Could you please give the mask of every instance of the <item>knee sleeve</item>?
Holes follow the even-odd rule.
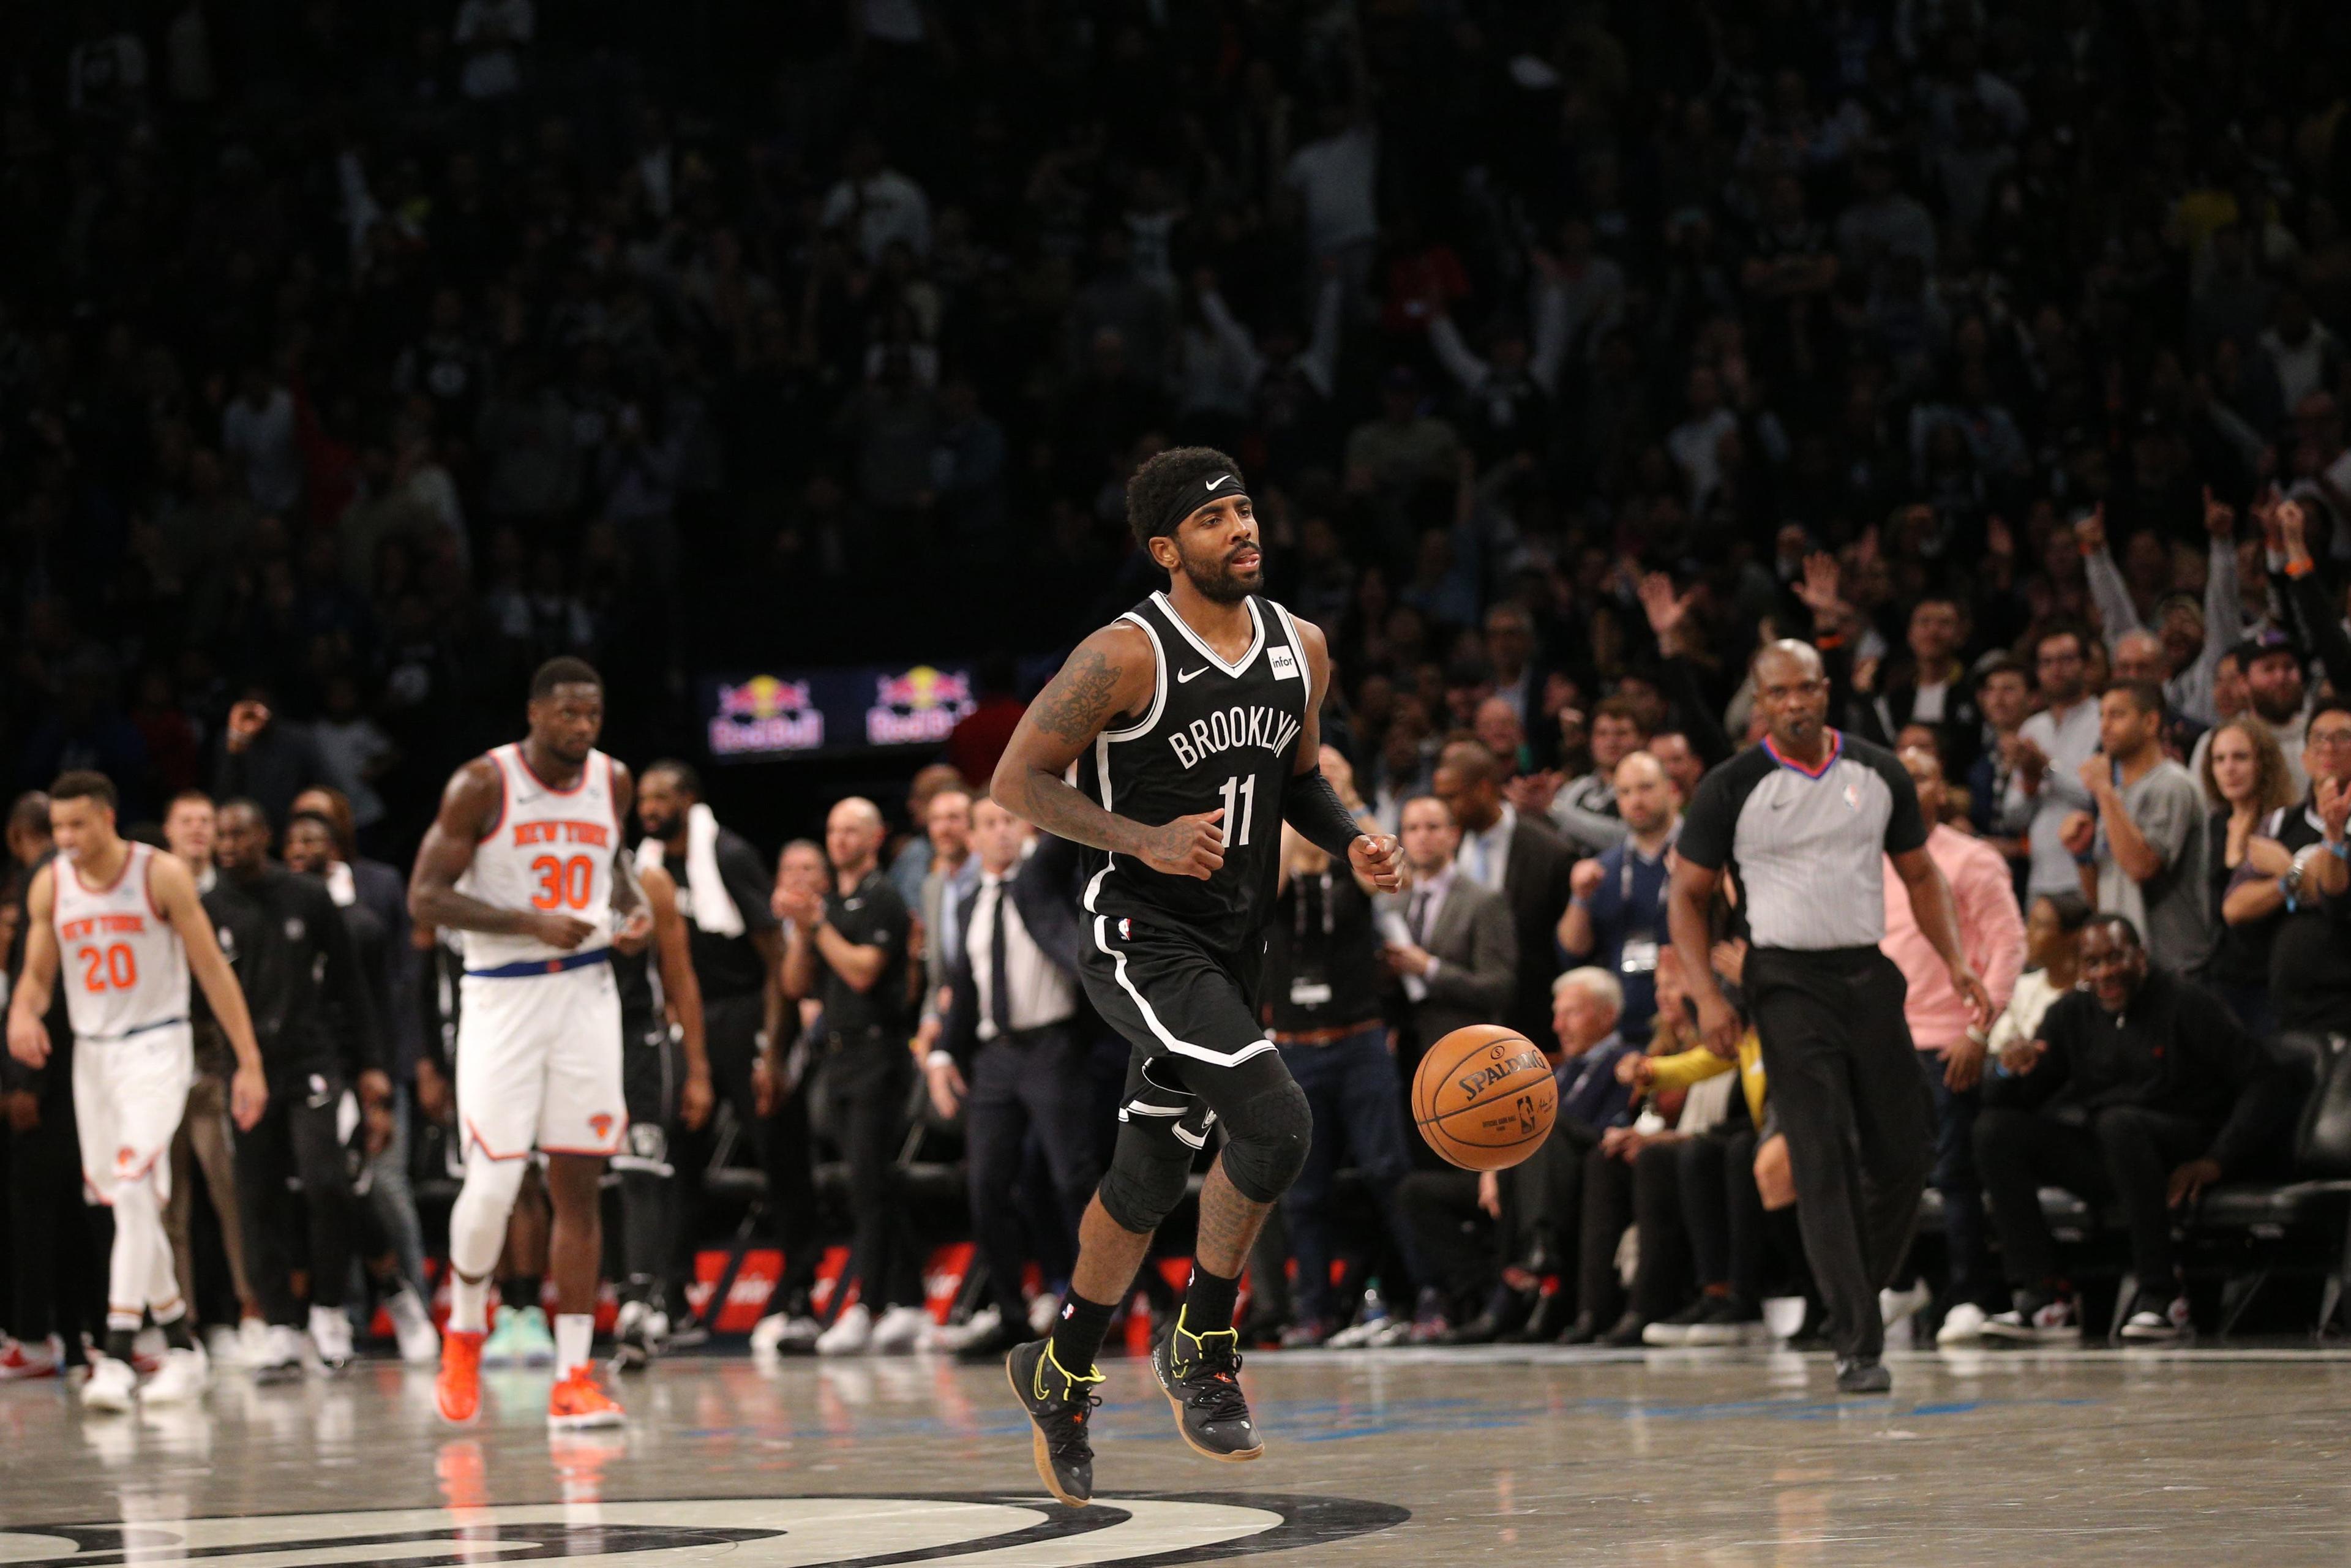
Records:
[[[1302,1090],[1284,1073],[1279,1081],[1238,1102],[1223,1113],[1228,1140],[1220,1157],[1228,1178],[1243,1197],[1256,1203],[1270,1203],[1280,1197],[1300,1174],[1308,1154],[1312,1128],[1311,1110]]]
[[[528,1167],[527,1160],[495,1160],[476,1144],[468,1149],[464,1184],[451,1214],[449,1228],[451,1262],[459,1272],[473,1278],[486,1278],[496,1267],[506,1242],[507,1223]]]
[[[1097,1191],[1104,1210],[1114,1222],[1130,1232],[1147,1235],[1156,1230],[1185,1196],[1194,1149],[1174,1138],[1168,1126],[1130,1121],[1120,1124],[1113,1156]]]

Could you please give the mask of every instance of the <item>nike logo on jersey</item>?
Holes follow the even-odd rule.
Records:
[[[1207,483],[1206,486],[1208,491],[1213,493],[1225,484],[1230,481],[1232,477],[1230,475],[1225,475]]]
[[[1176,677],[1178,684],[1186,684],[1197,677],[1207,673],[1207,667],[1204,666],[1179,673]]]

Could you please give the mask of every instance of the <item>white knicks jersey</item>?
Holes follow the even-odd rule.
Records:
[[[467,931],[460,933],[465,969],[472,974],[536,964],[551,972],[566,960],[589,960],[609,949],[612,930],[613,857],[622,840],[613,789],[613,762],[605,753],[590,750],[577,785],[566,791],[549,787],[532,772],[518,743],[508,743],[486,754],[502,779],[502,804],[496,821],[477,842],[472,864],[457,889],[492,906],[569,915],[589,922],[596,930],[570,953],[525,936]]]
[[[58,985],[66,994],[69,1019],[78,1040],[106,1042],[188,1020],[190,976],[180,935],[153,903],[150,883],[151,866],[159,851],[133,841],[115,879],[102,889],[89,886],[65,855],[52,860],[54,922],[60,950]]]

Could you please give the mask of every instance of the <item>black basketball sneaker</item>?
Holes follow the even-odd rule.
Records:
[[[1006,1363],[1008,1379],[1033,1422],[1032,1456],[1040,1477],[1056,1500],[1073,1508],[1086,1506],[1091,1497],[1092,1456],[1088,1427],[1092,1411],[1102,1402],[1092,1390],[1104,1380],[1097,1370],[1081,1377],[1063,1370],[1052,1354],[1050,1338],[1019,1344],[1008,1353]]]
[[[1176,1414],[1181,1437],[1196,1453],[1219,1461],[1240,1462],[1257,1459],[1264,1450],[1238,1379],[1241,1365],[1238,1332],[1232,1328],[1196,1335],[1186,1330],[1180,1311],[1176,1322],[1153,1349],[1152,1367]]]

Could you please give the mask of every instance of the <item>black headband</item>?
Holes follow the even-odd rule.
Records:
[[[1170,501],[1169,514],[1156,532],[1173,537],[1188,516],[1205,507],[1237,496],[1247,498],[1246,481],[1237,468],[1217,467],[1204,470],[1196,479],[1186,482]]]

